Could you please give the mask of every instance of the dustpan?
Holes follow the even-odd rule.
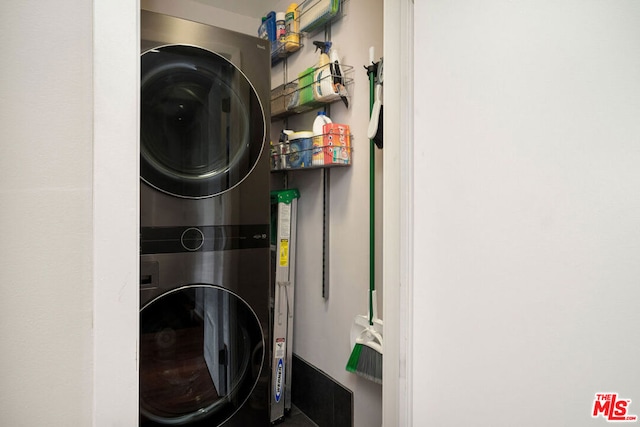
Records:
[[[368,315],[359,315],[355,316],[354,321],[351,327],[350,336],[350,341],[352,348],[357,344],[362,344],[373,348],[382,354],[382,347],[383,321],[377,317],[377,300],[375,289],[372,293],[372,301],[373,311]]]

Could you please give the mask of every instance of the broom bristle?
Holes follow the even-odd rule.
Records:
[[[382,385],[382,354],[371,348],[365,345],[357,343],[354,347],[346,367],[347,371],[354,373]]]
[[[357,371],[358,363],[362,349],[362,345],[357,343],[354,347],[351,354],[346,367],[346,370],[350,372],[354,373]]]

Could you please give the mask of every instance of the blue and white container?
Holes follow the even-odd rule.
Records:
[[[313,136],[313,132],[309,131],[293,132],[289,137],[288,151],[287,158],[288,156],[287,167],[290,168],[299,168],[310,167],[312,164]]]
[[[271,11],[266,15],[266,19],[265,21],[268,38],[271,43],[271,52],[275,51],[277,48],[277,39],[276,16],[276,11]]]

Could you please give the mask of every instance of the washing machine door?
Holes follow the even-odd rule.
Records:
[[[230,291],[212,285],[192,285],[172,290],[146,304],[140,311],[140,403],[141,425],[192,425],[206,419],[206,425],[219,425],[231,417],[246,401],[257,383],[264,357],[264,340],[258,319],[247,303]]]
[[[220,194],[236,186],[248,176],[255,166],[264,147],[266,126],[263,109],[256,91],[243,73],[223,56],[199,47],[179,45],[170,45],[152,49],[143,53],[141,59],[141,160],[140,167],[142,180],[159,190],[178,197],[189,198],[205,198]]]

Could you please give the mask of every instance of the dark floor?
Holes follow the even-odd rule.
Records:
[[[297,407],[293,406],[290,413],[285,417],[285,421],[277,425],[276,427],[317,427],[317,424],[310,420],[305,414],[300,411]]]

